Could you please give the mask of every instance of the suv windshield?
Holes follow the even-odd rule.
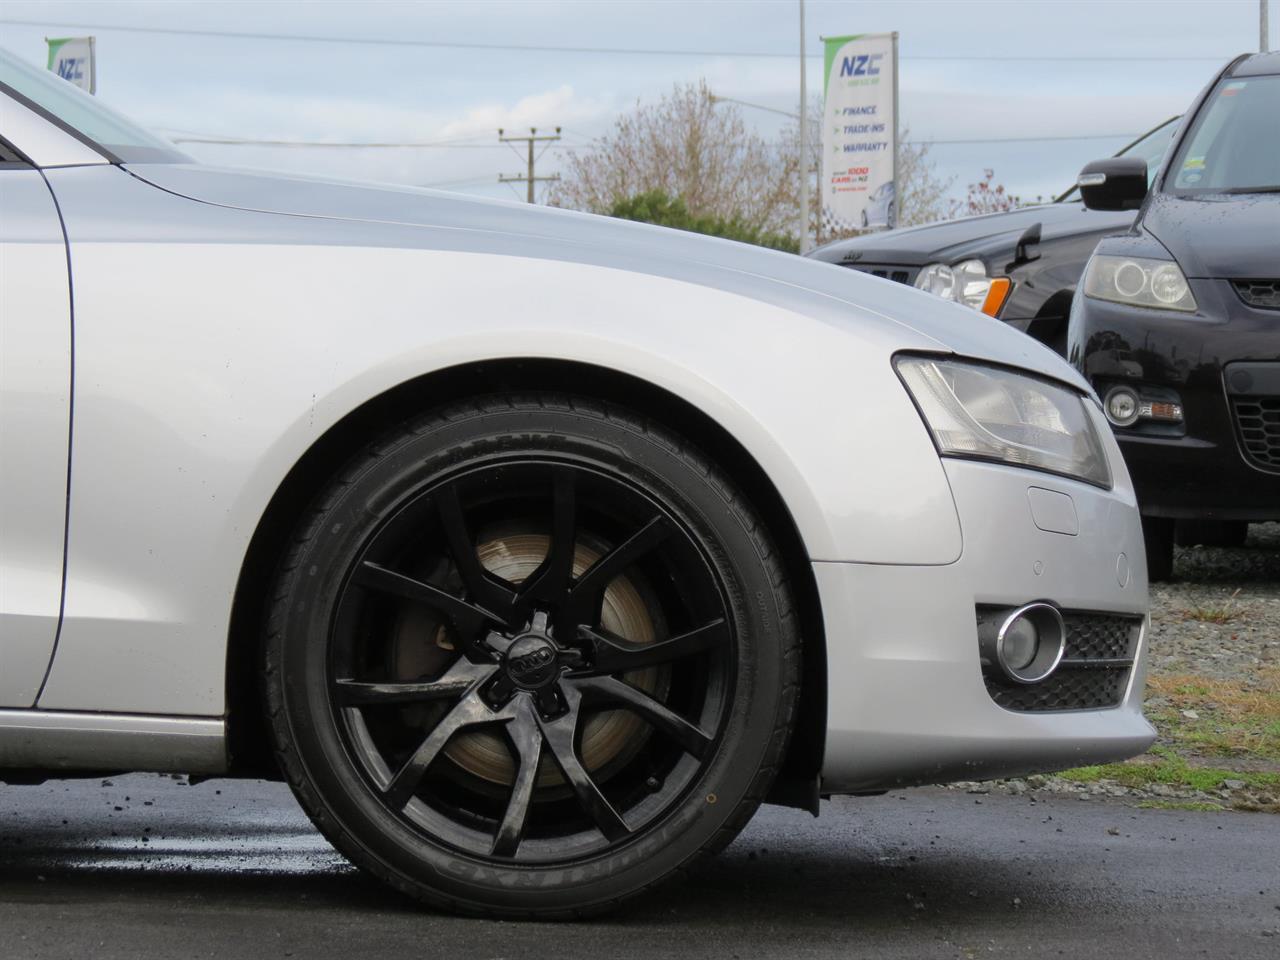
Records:
[[[191,159],[168,142],[152,134],[104,105],[98,100],[57,75],[26,63],[0,49],[0,89],[32,108],[71,133],[110,154],[112,159],[124,162],[185,162]]]
[[[1147,161],[1148,186],[1163,161],[1180,118],[1175,116],[1121,150],[1114,156],[1139,157]],[[1079,199],[1077,186],[1073,186],[1057,198],[1055,202],[1060,202]]]
[[[1199,111],[1179,150],[1165,183],[1165,190],[1175,195],[1188,196],[1212,193],[1280,192],[1280,75],[1222,79]]]

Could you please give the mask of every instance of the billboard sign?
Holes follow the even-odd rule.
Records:
[[[95,37],[79,37],[77,38],[47,38],[48,50],[48,69],[63,78],[92,94],[96,92]]]
[[[822,231],[827,235],[894,226],[897,214],[897,32],[824,38],[825,57],[821,201]]]

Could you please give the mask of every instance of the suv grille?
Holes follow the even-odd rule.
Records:
[[[1055,711],[1104,709],[1119,705],[1128,685],[1142,624],[1141,618],[1091,613],[1062,612],[1067,631],[1065,654],[1057,670],[1047,680],[1034,684],[1020,684],[1010,681],[994,667],[984,671],[984,680],[988,693],[999,707],[1016,711]]]
[[[1280,396],[1231,396],[1231,404],[1242,447],[1248,459],[1264,469],[1280,471]]]
[[[1267,309],[1280,309],[1280,278],[1271,280],[1235,280],[1231,282],[1238,294],[1245,303],[1258,308]]]
[[[902,284],[910,284],[914,282],[915,276],[918,272],[918,268],[905,268],[900,266],[868,264],[856,262],[844,262],[840,265]]]

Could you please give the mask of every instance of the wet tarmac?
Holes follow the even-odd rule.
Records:
[[[1002,957],[1280,957],[1280,818],[1257,814],[1140,810],[1111,801],[971,795],[932,789],[826,803],[822,818],[766,806],[735,844],[712,864],[607,918],[581,924],[505,923],[461,919],[425,912],[366,880],[326,845],[279,783],[212,781],[192,786],[170,777],[140,776],[0,787],[0,957],[305,957],[309,958],[634,957]]]

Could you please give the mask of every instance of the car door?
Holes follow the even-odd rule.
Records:
[[[0,707],[34,706],[56,643],[62,597],[68,486],[72,358],[71,303],[67,249],[57,206],[42,173],[0,140]]]

